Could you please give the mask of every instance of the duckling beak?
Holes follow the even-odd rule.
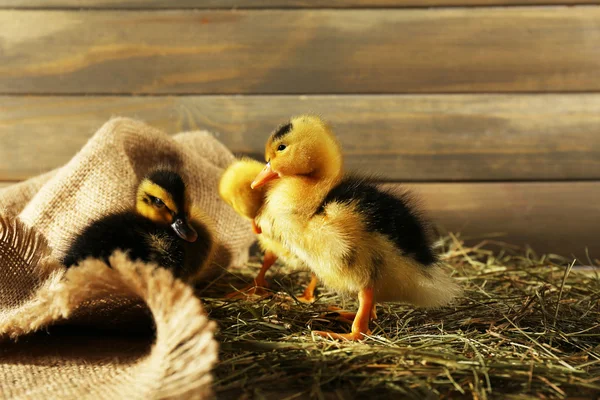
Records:
[[[275,179],[279,178],[279,175],[271,169],[270,162],[265,165],[263,170],[259,173],[251,184],[251,188],[254,189],[262,186],[268,182]]]
[[[262,229],[257,224],[255,219],[252,219],[252,229],[255,234],[260,234],[262,233]]]
[[[189,222],[182,218],[177,218],[172,224],[171,226],[179,237],[189,242],[195,242],[198,236],[197,232],[195,230],[189,223]]]

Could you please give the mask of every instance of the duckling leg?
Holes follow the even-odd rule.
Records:
[[[269,287],[268,283],[265,278],[266,273],[276,261],[278,257],[270,251],[266,251],[264,255],[263,262],[262,266],[252,285],[248,285],[248,286],[238,291],[233,292],[226,295],[226,298],[238,298],[247,297],[255,295],[265,297],[269,295],[270,293],[264,289]]]
[[[352,324],[357,314],[356,312],[351,312],[345,311],[341,308],[336,306],[327,306],[327,312],[320,315],[320,317],[325,318],[331,318],[338,321],[346,323]]]
[[[363,339],[365,334],[370,334],[369,323],[373,309],[373,288],[367,288],[359,291],[359,309],[357,313],[352,325],[351,333],[347,334],[339,334],[331,332],[321,331],[314,331],[315,334],[333,339],[354,341]]]
[[[263,263],[261,269],[258,274],[254,280],[254,285],[261,287],[268,288],[268,283],[265,278],[266,273],[272,266],[276,262],[278,257],[271,251],[266,251],[263,258]]]
[[[329,312],[322,314],[320,317],[326,318],[332,316],[333,313],[336,320],[347,323],[352,324],[358,313],[345,311],[341,308],[336,306],[329,306],[327,309]],[[377,320],[376,308],[376,304],[374,303],[371,311],[370,320]]]
[[[312,274],[311,282],[309,284],[305,289],[302,295],[297,297],[297,300],[304,303],[311,303],[315,301],[315,297],[314,292],[316,288],[318,283],[318,279],[316,275]]]

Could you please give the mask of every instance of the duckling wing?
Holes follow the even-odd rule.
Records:
[[[108,215],[88,225],[74,240],[67,251],[62,263],[68,267],[72,266],[87,258],[97,258],[102,259],[107,263],[110,255],[117,250],[128,252],[130,259],[139,259],[146,262],[151,261],[151,250],[143,232],[151,232],[155,228],[152,222],[131,212],[126,212]]]
[[[375,183],[361,178],[347,177],[332,189],[324,199],[309,223],[306,236],[312,242],[312,248],[307,245],[310,266],[325,284],[339,291],[356,292],[365,287],[373,287],[378,301],[405,301],[422,306],[435,306],[447,303],[455,294],[454,286],[441,268],[428,236],[427,226],[407,195],[398,196],[379,189]]]
[[[424,266],[432,265],[437,261],[437,257],[432,250],[430,240],[427,233],[427,224],[420,215],[412,200],[408,194],[394,195],[378,188],[375,183],[363,178],[348,176],[330,191],[316,213],[322,213],[336,203],[342,205],[351,205],[357,214],[359,214],[365,230],[369,232],[376,232],[386,237],[399,250],[404,254],[408,255]]]

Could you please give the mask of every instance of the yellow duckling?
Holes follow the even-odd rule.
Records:
[[[251,220],[253,229],[258,236],[258,242],[264,253],[263,263],[260,271],[254,280],[254,284],[239,291],[231,293],[227,297],[240,297],[240,295],[259,295],[263,296],[268,294],[263,288],[268,288],[268,283],[265,278],[266,273],[279,257],[285,264],[295,268],[306,268],[303,262],[290,252],[278,242],[266,235],[262,235],[260,229],[255,222],[255,218],[264,202],[266,187],[254,190],[250,186],[256,176],[263,168],[263,164],[253,159],[245,158],[232,163],[222,176],[219,185],[219,193],[222,199],[234,209],[241,216]],[[314,274],[311,282],[302,295],[296,298],[304,302],[311,302],[315,299],[314,294],[317,284],[317,280]]]
[[[193,217],[189,198],[183,178],[176,172],[165,167],[152,171],[139,183],[136,193],[135,207],[131,210],[110,214],[88,225],[72,242],[63,260],[63,264],[70,267],[87,258],[99,258],[109,263],[108,257],[117,249],[126,252],[131,259],[152,262],[169,269],[178,277],[191,279],[210,261],[215,245],[209,221],[202,215],[194,213]]]
[[[316,116],[301,116],[292,119],[274,132],[266,144],[265,157],[267,164],[252,184],[252,188],[259,188],[269,182],[265,204],[255,219],[267,236],[275,238],[307,265],[325,285],[340,292],[358,295],[359,309],[355,316],[350,334],[339,334],[328,332],[314,332],[319,335],[338,339],[361,340],[369,331],[369,321],[373,316],[373,307],[378,302],[406,302],[423,307],[435,307],[445,305],[460,292],[456,283],[446,274],[432,248],[427,225],[407,195],[396,195],[382,190],[374,183],[364,178],[344,175],[341,148],[330,127]]]

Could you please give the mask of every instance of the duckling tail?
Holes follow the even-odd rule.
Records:
[[[417,306],[427,308],[431,308],[440,307],[448,304],[455,298],[462,294],[462,290],[454,278],[452,278],[448,272],[448,268],[443,263],[439,262],[434,265],[430,266],[423,275],[419,281],[420,290],[415,291],[416,296],[411,302]]]

